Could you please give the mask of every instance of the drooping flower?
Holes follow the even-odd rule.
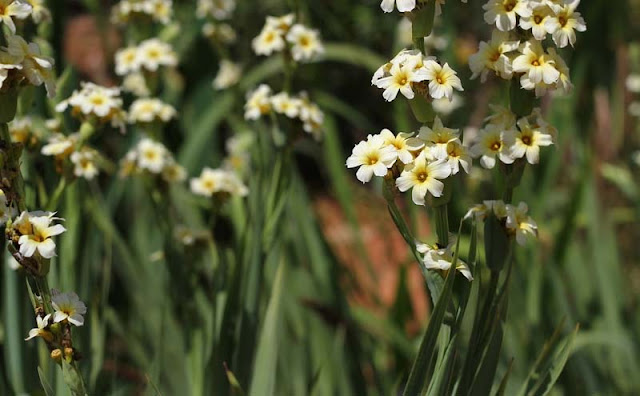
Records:
[[[527,214],[528,210],[528,205],[521,201],[517,207],[510,204],[506,205],[507,216],[506,217],[506,227],[516,233],[515,234],[517,243],[523,246],[525,245],[529,239],[537,237],[537,223]]]
[[[42,317],[38,315],[36,317],[36,321],[37,327],[33,328],[29,331],[28,336],[25,340],[26,341],[30,340],[36,337],[41,337],[50,341],[52,338],[52,334],[45,329],[49,326],[49,321],[51,318],[51,314],[47,314],[46,316]]]
[[[427,244],[419,243],[416,244],[416,248],[419,253],[423,254],[423,264],[428,270],[445,271],[450,270],[454,259],[457,237],[451,233],[449,236],[449,244],[445,247],[435,246],[431,246]],[[456,260],[456,270],[460,272],[468,281],[472,281],[473,277],[467,264],[458,257]]]
[[[399,12],[410,12],[415,8],[416,4],[416,0],[382,0],[380,5],[383,11],[387,13],[393,12],[395,6]]]
[[[239,80],[242,74],[242,68],[236,63],[232,62],[228,60],[222,60],[217,74],[213,81],[213,85],[214,89],[219,90],[225,89],[230,87],[236,84]]]
[[[3,226],[7,221],[15,216],[16,212],[15,208],[10,205],[4,192],[0,188],[0,226]]]
[[[32,11],[32,7],[30,4],[17,0],[0,0],[0,22],[4,23],[8,28],[12,34],[16,34],[16,27],[14,22],[12,18],[21,19],[26,19],[30,15]]]

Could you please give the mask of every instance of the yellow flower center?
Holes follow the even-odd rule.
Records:
[[[516,1],[514,0],[507,0],[503,3],[504,5],[504,7],[505,11],[510,12],[514,9],[516,5]]]
[[[540,64],[539,60],[535,59],[537,60],[533,60],[531,64],[531,65],[536,67],[540,66],[541,62]]]
[[[304,47],[308,47],[311,45],[311,41],[308,37],[304,36],[302,36],[299,41],[300,46]]]
[[[501,149],[502,143],[498,141],[496,141],[491,144],[490,149],[493,151],[499,151]]]
[[[265,42],[269,43],[273,42],[275,38],[275,34],[273,32],[269,32],[265,37]]]
[[[532,140],[531,136],[527,135],[523,136],[521,138],[522,143],[528,146],[530,146],[532,144]]]
[[[417,177],[418,181],[423,182],[427,180],[428,176],[428,174],[426,171],[426,170],[417,174]]]
[[[376,154],[372,154],[367,157],[367,161],[368,165],[374,165],[378,163],[379,159],[378,155]]]
[[[537,15],[533,17],[535,24],[539,24],[541,23],[543,18],[541,17],[543,16]]]
[[[558,21],[561,26],[564,27],[567,23],[568,21],[566,17],[561,15],[561,16],[558,17]]]

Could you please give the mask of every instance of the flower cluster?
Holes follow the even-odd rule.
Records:
[[[163,24],[168,24],[173,14],[173,7],[172,0],[122,0],[112,8],[111,21],[116,24],[125,24],[137,19],[142,18],[150,19]]]
[[[470,151],[475,158],[480,158],[480,164],[487,169],[494,168],[497,159],[506,164],[511,164],[519,158],[525,158],[529,164],[538,164],[540,148],[551,145],[556,132],[555,128],[542,118],[540,108],[535,108],[530,115],[519,119],[508,109],[498,106],[492,106],[494,113],[487,118],[488,124],[480,130]]]
[[[39,46],[35,43],[27,43],[21,36],[15,35],[10,35],[6,37],[7,47],[0,48],[0,89],[7,87],[17,87],[26,82],[35,86],[45,85],[49,97],[55,96],[55,80],[53,70],[54,63],[52,59],[41,54]],[[0,5],[0,20],[15,32],[15,27],[13,24],[10,14],[6,14],[10,10],[12,6],[18,6],[14,9],[21,10],[26,5],[30,13],[31,7],[27,4],[25,4],[14,1],[4,9]],[[3,17],[1,12],[6,12]]]
[[[126,114],[122,108],[123,102],[120,96],[120,89],[105,87],[89,82],[82,82],[80,90],[75,90],[69,98],[60,102],[56,107],[56,111],[63,112],[71,106],[71,114],[83,121],[97,121],[101,123],[110,122],[112,126],[123,128]]]
[[[324,114],[316,104],[310,101],[305,92],[301,93],[297,96],[292,96],[285,92],[274,94],[269,86],[263,84],[248,94],[245,106],[245,119],[250,120],[258,120],[263,116],[273,113],[283,115],[291,119],[298,119],[302,122],[304,131],[319,136],[324,118]]]
[[[468,174],[472,161],[467,148],[462,144],[458,130],[445,128],[437,116],[432,127],[425,126],[421,128],[417,137],[412,134],[402,133],[395,135],[387,129],[383,129],[378,135],[369,135],[367,140],[361,142],[356,145],[346,163],[348,168],[359,168],[356,175],[359,180],[364,183],[370,181],[373,175],[381,177],[389,176],[395,178],[396,187],[403,192],[412,189],[412,201],[418,205],[424,205],[427,194],[437,197],[442,196],[444,188],[443,180],[460,172],[461,167]]]
[[[225,169],[214,169],[206,167],[202,171],[199,177],[191,179],[190,184],[191,191],[195,194],[207,197],[212,197],[221,194],[236,195],[242,197],[248,195],[248,188],[242,181],[234,171]]]
[[[123,76],[144,71],[149,72],[157,72],[162,66],[171,67],[176,66],[178,62],[177,55],[171,45],[157,38],[153,38],[142,41],[138,46],[131,46],[121,49],[116,52],[115,59],[116,66],[115,71],[117,75]]]
[[[183,182],[186,178],[186,172],[184,168],[176,162],[172,154],[163,144],[148,138],[142,138],[133,149],[129,151],[121,162],[121,175],[126,176],[133,174],[149,174],[159,176],[168,183]]]
[[[572,88],[567,64],[553,47],[545,48],[543,43],[547,36],[551,35],[553,41],[558,48],[563,48],[569,45],[573,46],[576,40],[576,31],[586,31],[586,25],[579,12],[575,11],[581,0],[489,0],[483,7],[485,11],[484,18],[486,23],[497,26],[489,42],[481,42],[479,51],[470,58],[470,66],[474,78],[480,76],[483,81],[490,72],[504,79],[518,78],[523,89],[535,91],[536,96],[542,96],[548,91],[557,91],[567,94]]]
[[[141,98],[135,100],[131,105],[128,112],[128,118],[130,123],[149,124],[149,123],[158,122],[166,123],[176,116],[176,111],[173,106],[163,103],[161,100],[153,98]]]
[[[520,202],[517,206],[505,203],[500,200],[488,200],[480,204],[474,206],[468,211],[464,217],[466,219],[473,217],[480,222],[490,215],[494,215],[504,226],[508,234],[515,236],[517,243],[524,246],[530,238],[537,238],[538,230],[537,224],[528,214],[528,207],[526,203]]]
[[[425,98],[437,99],[446,98],[452,101],[453,90],[464,91],[460,80],[455,71],[446,63],[442,65],[436,61],[435,57],[426,56],[418,50],[402,50],[389,62],[381,66],[373,75],[372,84],[384,90],[383,95],[384,99],[390,102],[396,98],[399,92],[408,99],[413,99],[416,93]]]
[[[281,17],[276,17],[268,16],[265,24],[261,32],[252,42],[252,47],[257,55],[270,55],[275,52],[283,52],[290,54],[296,62],[309,61],[324,53],[324,48],[318,32],[303,25],[295,23],[295,17],[292,13]]]
[[[446,247],[442,247],[437,244],[433,245],[424,244],[420,242],[416,243],[416,250],[422,254],[422,262],[425,267],[430,270],[441,271],[446,272],[451,268],[455,254],[455,250],[457,243],[457,236],[453,234],[449,234],[449,242]],[[467,264],[458,257],[456,260],[456,269],[466,278],[470,281],[472,281],[473,277]]]

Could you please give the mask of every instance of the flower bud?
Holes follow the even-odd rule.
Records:
[[[55,350],[51,351],[51,358],[58,363],[60,363],[61,362],[62,352],[60,349],[53,349]]]

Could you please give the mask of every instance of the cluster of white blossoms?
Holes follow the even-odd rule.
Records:
[[[489,42],[481,42],[479,51],[470,57],[470,66],[474,78],[480,76],[483,82],[490,72],[504,79],[518,78],[523,89],[535,91],[536,96],[542,96],[548,91],[558,91],[565,94],[570,92],[573,86],[570,80],[568,66],[554,47],[544,48],[543,43],[549,34],[558,48],[563,48],[569,45],[573,46],[576,40],[576,31],[586,31],[586,25],[579,12],[575,11],[581,0],[489,0],[483,7],[485,11],[484,18],[487,23],[496,27]]]
[[[122,76],[142,72],[157,72],[161,66],[172,67],[177,65],[178,61],[177,55],[171,45],[157,38],[152,38],[142,41],[139,45],[126,47],[117,51],[115,57],[115,71],[117,75]]]
[[[41,337],[48,343],[53,342],[55,337],[50,326],[55,323],[68,323],[75,326],[84,326],[84,319],[83,315],[87,313],[87,307],[79,298],[75,292],[62,293],[52,288],[51,295],[51,303],[54,310],[53,314],[47,314],[43,316],[39,315],[36,316],[36,323],[37,327],[30,330],[25,341],[31,340],[36,337]]]
[[[78,133],[67,135],[60,133],[52,133],[48,138],[46,143],[41,148],[41,154],[47,156],[53,156],[60,164],[68,158],[73,166],[73,172],[75,176],[90,180],[94,179],[99,174],[100,168],[99,164],[103,161],[98,151],[85,145],[80,145],[80,134]]]
[[[383,95],[384,99],[390,102],[396,98],[399,92],[408,99],[413,99],[417,94],[425,98],[438,99],[445,98],[452,100],[454,90],[463,91],[460,79],[455,71],[446,63],[442,65],[436,61],[436,58],[422,54],[419,50],[402,50],[389,62],[381,66],[374,74],[371,83],[379,88],[384,89]]]
[[[324,119],[324,114],[316,104],[310,101],[306,93],[302,92],[296,96],[292,96],[285,92],[273,94],[271,89],[268,85],[262,84],[257,88],[248,94],[245,106],[245,119],[250,120],[258,120],[263,116],[273,113],[283,115],[291,119],[298,119],[302,122],[304,131],[317,137],[321,134],[321,129]]]
[[[128,112],[128,118],[130,123],[148,124],[155,122],[160,122],[165,123],[176,117],[176,109],[172,106],[161,101],[161,100],[153,98],[141,98],[135,100],[131,105]]]
[[[236,7],[236,0],[198,0],[197,5],[196,11],[196,15],[200,18],[206,18],[210,17],[216,20],[222,20],[229,19]]]
[[[472,160],[468,148],[461,143],[459,130],[444,127],[440,119],[437,116],[432,127],[423,126],[415,138],[412,133],[399,133],[394,135],[390,130],[384,129],[378,134],[369,136],[354,147],[352,154],[345,163],[348,168],[358,168],[356,175],[359,180],[364,183],[369,182],[373,176],[395,178],[396,186],[402,193],[412,189],[412,201],[418,205],[425,205],[427,193],[435,197],[442,196],[444,188],[443,180],[460,172],[460,168],[468,173],[471,167]]]
[[[465,214],[464,219],[468,219],[473,217],[478,221],[482,221],[488,216],[492,214],[500,221],[503,222],[507,232],[515,236],[517,242],[521,245],[525,246],[528,240],[537,238],[538,230],[537,224],[528,214],[528,207],[526,203],[520,202],[517,206],[510,204],[506,204],[501,200],[487,200],[480,204],[475,205]]]
[[[69,98],[58,103],[55,108],[57,112],[64,112],[67,108],[71,107],[71,114],[83,121],[88,120],[102,122],[100,123],[110,122],[112,126],[123,128],[126,114],[122,108],[123,104],[120,89],[115,87],[105,87],[89,82],[82,82],[80,90],[75,90]]]
[[[55,77],[53,71],[53,67],[54,63],[52,59],[42,54],[39,47],[36,43],[27,43],[23,37],[14,34],[6,36],[7,47],[0,47],[0,90],[7,86],[12,87],[18,87],[26,82],[35,86],[45,85],[49,97],[55,96]],[[8,12],[12,6],[19,5],[16,9],[20,10],[25,9],[32,10],[30,5],[13,1],[4,8],[0,3],[0,20],[15,33],[15,26],[12,21],[11,16],[12,14]]]
[[[498,160],[506,164],[511,164],[521,158],[526,158],[527,163],[534,164],[539,163],[540,148],[553,144],[556,129],[543,118],[539,108],[535,108],[530,115],[519,119],[508,109],[498,106],[491,106],[494,113],[486,119],[487,125],[479,131],[470,151],[475,158],[480,158],[480,164],[487,169],[492,169]]]
[[[248,195],[249,190],[236,173],[232,170],[222,168],[216,169],[205,167],[202,171],[199,177],[190,179],[190,187],[192,192],[197,195],[208,197],[212,197],[219,194],[225,194],[234,195],[242,197]]]
[[[430,270],[441,271],[445,272],[450,270],[454,258],[457,241],[457,235],[449,233],[448,244],[446,247],[442,247],[437,244],[431,245],[418,242],[416,244],[416,249],[422,256],[422,262],[425,267]],[[456,268],[467,280],[472,281],[473,277],[467,264],[458,257],[456,260]]]
[[[294,14],[289,14],[279,17],[267,16],[265,25],[259,35],[253,39],[252,46],[256,54],[269,56],[275,52],[284,52],[289,54],[295,61],[300,62],[312,60],[324,53],[324,48],[317,30],[311,29],[301,24],[295,23],[295,18]]]
[[[129,23],[137,19],[142,18],[150,19],[163,24],[168,24],[173,14],[173,7],[172,0],[122,0],[112,8],[111,21],[116,24],[124,24]]]
[[[24,257],[32,257],[34,256],[49,259],[56,256],[55,250],[56,245],[52,238],[57,235],[61,234],[67,230],[60,224],[53,224],[54,222],[62,219],[55,217],[55,213],[49,212],[35,211],[31,212],[23,211],[11,224],[11,230],[10,234],[12,238],[17,239],[20,254]]]
[[[121,176],[125,177],[134,174],[149,174],[159,176],[168,183],[175,183],[184,181],[186,178],[186,170],[176,162],[172,154],[163,144],[148,138],[143,138],[138,142],[136,146],[125,155],[121,162]]]

